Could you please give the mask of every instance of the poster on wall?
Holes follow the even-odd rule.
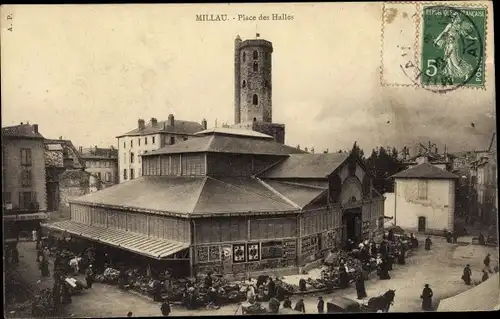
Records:
[[[283,243],[280,241],[274,241],[270,242],[263,242],[262,245],[261,258],[264,259],[269,259],[282,258],[283,256]]]
[[[220,261],[220,246],[216,245],[209,247],[209,257],[210,261]]]
[[[283,242],[284,258],[286,258],[288,260],[295,260],[297,253],[297,249],[296,240],[288,240]]]
[[[209,254],[208,247],[204,246],[200,246],[202,247],[197,247],[197,261],[200,262],[208,262],[209,260]]]
[[[370,231],[370,221],[364,221],[362,225],[362,233],[364,234],[368,234]]]
[[[257,243],[247,244],[247,253],[248,255],[247,260],[250,261],[258,261],[260,258],[260,245]]]
[[[232,255],[232,248],[229,246],[224,246],[222,249],[222,258],[225,260],[230,260]]]
[[[240,262],[245,262],[246,260],[245,248],[245,244],[234,244],[233,247],[233,262],[237,263]]]

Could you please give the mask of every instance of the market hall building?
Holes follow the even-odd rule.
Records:
[[[218,128],[196,133],[197,137],[153,151],[142,156],[143,177],[71,200],[71,219],[45,225],[51,229],[60,231],[146,256],[167,268],[171,262],[181,263],[181,268],[189,272],[182,276],[213,271],[230,277],[257,275],[261,273],[292,274],[317,264],[327,252],[348,238],[358,240],[371,237],[383,229],[383,197],[372,188],[371,176],[358,158],[345,153],[323,154],[312,154],[275,142],[273,137],[252,131]]]

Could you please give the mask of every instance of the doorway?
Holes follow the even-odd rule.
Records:
[[[418,232],[425,232],[426,226],[426,217],[418,217]]]
[[[362,230],[362,217],[360,207],[355,209],[351,209],[344,211],[342,216],[343,232],[343,241],[345,242],[350,239],[356,243],[361,240]]]

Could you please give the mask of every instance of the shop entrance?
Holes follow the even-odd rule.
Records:
[[[362,219],[361,208],[356,208],[350,209],[344,211],[342,216],[343,234],[342,233],[343,241],[346,242],[350,239],[356,243],[361,240],[362,232]]]

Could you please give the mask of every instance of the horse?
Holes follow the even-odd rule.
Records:
[[[379,310],[383,312],[388,312],[391,305],[394,303],[395,293],[396,290],[387,290],[383,295],[375,297],[370,298],[368,301],[368,306],[369,310],[374,312],[378,312]]]

